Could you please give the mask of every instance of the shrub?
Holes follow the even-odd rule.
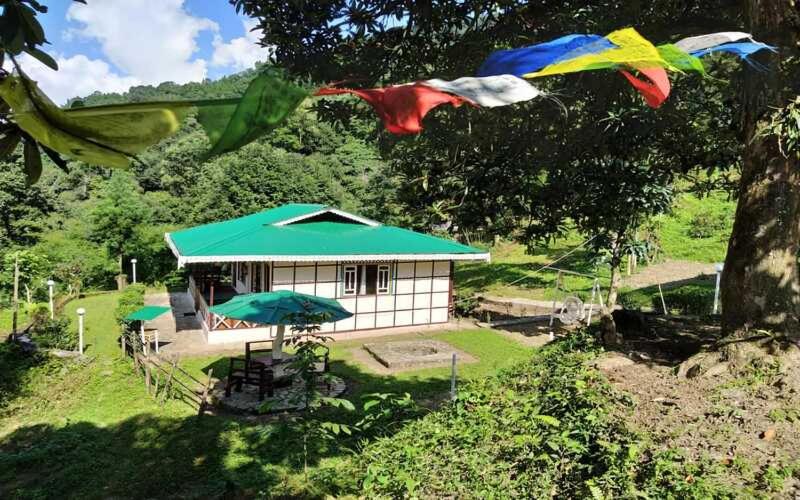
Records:
[[[120,295],[115,313],[115,318],[119,324],[124,324],[123,318],[140,308],[144,305],[145,286],[141,284],[133,284],[126,287],[124,291]]]
[[[47,348],[67,350],[77,350],[78,340],[77,332],[72,329],[68,318],[58,317],[51,319],[48,318],[43,321],[41,321],[32,328],[33,338],[39,346]]]
[[[580,498],[596,494],[622,496],[634,489],[629,474],[639,458],[638,441],[611,412],[612,404],[625,402],[602,378],[598,372],[585,366],[594,344],[586,337],[576,334],[580,341],[573,339],[547,347],[528,361],[493,378],[471,382],[461,391],[455,403],[410,424],[393,436],[379,439],[366,446],[355,459],[354,472],[364,480],[350,491],[370,497],[504,497],[541,498],[545,497]]]
[[[729,221],[731,216],[729,213],[717,212],[702,212],[696,214],[690,219],[688,233],[691,238],[699,239],[712,237],[726,230],[729,225]]]

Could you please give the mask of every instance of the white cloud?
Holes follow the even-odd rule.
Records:
[[[58,104],[65,104],[67,100],[73,97],[86,96],[96,91],[105,92],[125,92],[132,86],[142,84],[136,77],[122,76],[114,72],[107,62],[96,59],[90,59],[83,55],[77,55],[67,58],[59,56],[55,58],[59,67],[59,71],[54,71],[27,54],[23,54],[19,61],[26,74],[36,81],[48,96]]]
[[[259,37],[256,33],[251,31],[258,23],[254,20],[244,20],[243,24],[246,36],[235,38],[226,43],[222,39],[219,35],[215,35],[213,43],[214,50],[211,61],[211,64],[216,67],[226,67],[239,71],[252,68],[258,62],[270,60],[272,51],[268,48],[262,47],[258,45]]]
[[[219,26],[213,20],[193,16],[183,8],[184,0],[105,0],[92,2],[90,6],[74,2],[67,11],[67,19],[82,25],[69,31],[72,36],[77,35],[99,41],[104,55],[119,69],[146,84],[156,84],[166,81],[181,83],[205,79],[207,71],[207,61],[193,57],[198,48],[197,38],[200,33],[209,31],[217,37]]]

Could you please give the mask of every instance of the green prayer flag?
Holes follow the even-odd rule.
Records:
[[[657,47],[659,53],[664,60],[677,69],[681,71],[694,71],[704,75],[706,74],[704,66],[700,59],[684,51],[678,47],[672,44],[664,44]]]
[[[258,75],[250,84],[244,94],[236,105],[231,104],[224,106],[199,106],[198,120],[206,132],[212,145],[205,158],[208,158],[235,150],[255,140],[280,125],[302,102],[310,94],[306,90],[277,76],[274,72],[265,71]]]
[[[96,106],[63,109],[54,104],[25,73],[20,72],[0,80],[0,97],[12,108],[12,117],[19,127],[42,145],[66,157],[92,164],[126,169],[136,155],[176,132],[189,114],[197,112],[198,119],[212,144],[204,157],[208,158],[238,149],[280,125],[299,105],[308,94],[304,89],[282,79],[270,72],[262,72],[251,83],[241,98],[188,101],[169,101]]]

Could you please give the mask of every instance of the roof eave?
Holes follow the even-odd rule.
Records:
[[[336,255],[241,255],[219,256],[181,256],[177,253],[180,268],[187,264],[206,263],[251,262],[330,262],[353,261],[471,261],[491,262],[491,257],[490,253],[442,253],[420,254],[356,254],[348,255],[344,254]]]

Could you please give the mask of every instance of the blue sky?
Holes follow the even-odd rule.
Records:
[[[51,45],[44,47],[59,63],[59,72],[50,70],[29,57],[22,58],[23,67],[55,101],[61,104],[72,97],[87,95],[95,91],[122,92],[132,85],[157,84],[163,81],[187,82],[219,77],[251,67],[255,62],[268,59],[270,51],[257,45],[258,34],[248,32],[254,21],[237,15],[233,7],[223,0],[89,0],[87,5],[61,0],[48,1],[49,13],[39,16]]]

